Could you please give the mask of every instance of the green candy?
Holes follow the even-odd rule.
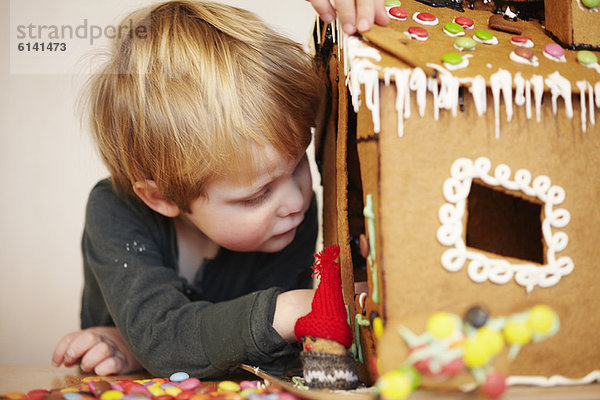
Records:
[[[599,6],[600,4],[600,0],[581,0],[581,1],[586,7],[590,8],[594,8]]]
[[[484,41],[492,40],[494,36],[490,33],[488,31],[482,30],[476,30],[475,32],[475,36],[481,40]]]
[[[464,28],[458,24],[453,22],[448,22],[444,24],[444,29],[448,32],[452,34],[458,34],[462,32],[464,32]]]
[[[458,53],[452,52],[448,52],[450,53],[445,53],[442,57],[442,61],[449,64],[453,65],[457,65],[463,62],[463,57]]]
[[[594,64],[598,62],[598,57],[593,52],[586,50],[582,50],[577,53],[577,59],[581,64],[585,65],[589,65]]]
[[[401,1],[399,0],[385,0],[385,6],[388,7],[397,7],[401,6]]]
[[[476,45],[476,41],[473,39],[469,37],[460,37],[455,40],[455,46],[461,49],[468,50],[474,49]]]

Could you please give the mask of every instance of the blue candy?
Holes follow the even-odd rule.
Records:
[[[176,372],[172,374],[169,379],[173,382],[181,382],[189,378],[191,376],[185,372]]]

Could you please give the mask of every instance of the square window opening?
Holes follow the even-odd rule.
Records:
[[[466,246],[489,252],[502,256],[511,257],[529,261],[540,264],[544,264],[544,247],[542,231],[542,204],[527,199],[525,195],[524,197],[514,196],[503,191],[493,189],[478,181],[473,180],[467,201]]]

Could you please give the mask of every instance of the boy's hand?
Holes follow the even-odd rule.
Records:
[[[124,342],[120,333],[116,327],[93,327],[68,334],[59,341],[52,356],[52,365],[57,366],[63,365],[70,366],[79,363],[81,369],[85,372],[93,371],[98,375],[124,374],[143,369]]]
[[[298,289],[279,294],[277,298],[273,322],[273,326],[282,338],[291,343],[297,341],[294,332],[296,321],[310,312],[313,298],[315,293],[315,289]]]
[[[362,32],[368,31],[375,24],[384,26],[388,24],[390,20],[385,7],[385,0],[335,0],[335,9],[329,0],[308,0],[313,6],[324,22],[328,23],[334,20],[336,16],[336,9],[339,16],[339,18],[343,31],[348,34],[352,34],[357,31]]]

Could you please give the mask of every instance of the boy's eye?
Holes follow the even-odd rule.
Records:
[[[242,203],[245,205],[249,206],[256,205],[260,203],[268,197],[271,191],[267,189],[258,195],[250,199],[243,200]]]

